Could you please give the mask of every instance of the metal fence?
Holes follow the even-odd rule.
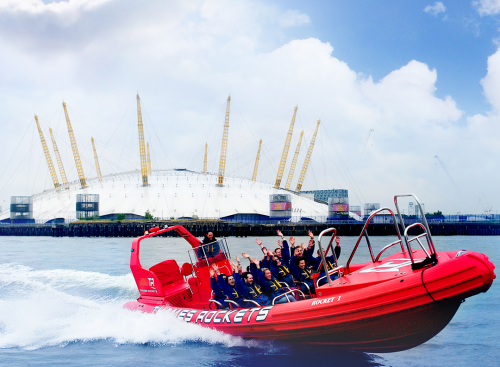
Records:
[[[221,219],[217,217],[205,218],[199,218],[193,220],[222,220],[228,223],[238,223],[270,225],[277,224],[309,224],[324,223],[355,224],[364,223],[364,220],[358,221],[353,219],[345,220],[330,219],[328,216],[318,216],[305,218],[298,216],[294,216],[289,219],[273,219],[257,218],[255,219],[247,218],[243,220],[239,219]],[[476,215],[447,215],[437,218],[431,216],[427,216],[427,222],[432,223],[500,223],[500,214],[488,215]],[[12,225],[18,226],[35,227],[51,226],[55,224],[67,224],[76,221],[76,218],[69,218],[57,221],[46,219],[35,219],[35,223],[12,223]],[[388,215],[377,215],[372,219],[371,223],[375,223],[384,224],[382,223],[393,224],[392,216]],[[407,216],[403,218],[406,224],[421,222],[421,218],[413,218]],[[0,222],[0,226],[11,226],[10,222]],[[155,220],[167,220],[172,218],[155,218]],[[173,220],[179,220],[178,217]]]

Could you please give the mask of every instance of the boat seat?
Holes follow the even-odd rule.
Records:
[[[182,275],[187,277],[188,276],[192,275],[193,271],[193,267],[191,263],[184,263],[181,268],[181,271]]]
[[[189,288],[188,284],[181,274],[179,266],[175,260],[166,260],[153,266],[149,270],[156,275],[160,282],[163,290],[166,295],[176,294],[177,293],[182,292]]]

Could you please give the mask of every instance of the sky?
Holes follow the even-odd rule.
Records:
[[[140,169],[136,94],[140,94],[146,139],[150,144],[153,169],[186,168],[195,171],[202,171],[204,148],[208,143],[208,172],[218,172],[226,99],[232,95],[226,175],[251,178],[259,141],[263,139],[258,181],[274,182],[294,107],[299,106],[285,173],[284,185],[301,130],[305,132],[292,185],[294,189],[318,119],[321,123],[303,189],[348,189],[351,206],[376,202],[391,208],[394,194],[415,193],[429,212],[480,214],[489,209],[498,212],[500,107],[500,0],[456,1],[304,1],[186,0],[180,1],[86,0],[52,1],[31,0],[0,0],[0,186],[0,206],[7,209],[11,195],[32,195],[53,187],[34,120],[37,114],[55,164],[49,129],[53,129],[69,182],[78,179],[61,102],[65,100],[87,178],[97,176],[90,137],[94,138],[103,175]]]

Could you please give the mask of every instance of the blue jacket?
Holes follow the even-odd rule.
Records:
[[[294,277],[297,281],[303,282],[307,283],[309,287],[314,286],[314,282],[312,278],[312,272],[307,266],[303,269],[300,269],[297,265],[295,261],[294,260],[291,264],[291,270]]]
[[[211,286],[214,294],[212,298],[219,302],[225,306],[224,302],[223,301],[227,298],[219,283],[216,278],[210,278]],[[222,278],[222,282],[224,282],[225,284],[225,282]]]
[[[269,305],[270,301],[268,297],[264,294],[264,290],[263,289],[258,283],[254,281],[252,285],[245,283],[247,291],[246,298],[252,300],[256,302],[260,305],[262,306]],[[252,306],[255,305],[249,302],[248,302],[247,306]]]
[[[269,269],[270,267],[270,256],[266,256],[268,257],[264,257],[263,260],[259,261],[260,269],[267,268]]]
[[[286,240],[283,240],[283,247],[281,252],[282,254],[281,259],[282,263],[286,264],[288,268],[290,264],[290,257],[291,259],[289,246]]]
[[[235,286],[232,287],[227,284],[222,277],[222,275],[219,275],[218,282],[223,291],[228,297],[230,299],[236,302],[241,306],[243,306],[243,300],[247,294],[247,290],[245,285],[240,276],[239,273],[233,273],[235,280]],[[222,303],[226,305],[229,303]]]
[[[260,286],[264,289],[267,295],[271,301],[277,296],[289,290],[281,285],[276,277],[273,275],[271,270],[271,280],[267,280],[264,276],[262,270],[257,268],[253,263],[251,269],[252,274],[257,281]]]
[[[313,267],[316,271],[318,271],[320,266],[321,266],[321,272],[319,276],[323,276],[326,274],[325,271],[324,267],[322,266],[321,265],[322,261],[321,256],[316,257],[312,256],[311,258],[311,262]],[[335,258],[333,254],[325,258],[326,262],[327,262],[328,270],[334,269],[335,267]],[[334,249],[337,260],[340,256],[341,250],[341,246],[336,246]]]
[[[200,244],[197,251],[197,255],[200,260],[206,258],[206,257],[210,258],[215,256],[220,253],[220,247],[218,241],[213,241],[209,243],[208,239],[204,239]],[[207,245],[208,242],[209,244]]]
[[[271,261],[270,269],[274,277],[275,277],[281,282],[287,283],[289,287],[293,287],[295,286],[291,272],[288,266],[283,263],[283,262],[278,266],[276,261]]]

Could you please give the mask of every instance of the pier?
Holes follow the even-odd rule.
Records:
[[[276,230],[281,230],[285,236],[306,236],[309,229],[316,234],[329,227],[335,227],[339,236],[358,236],[361,232],[364,222],[346,223],[301,223],[267,224],[230,223],[223,221],[172,221],[166,222],[162,221],[122,222],[89,222],[41,224],[5,224],[0,226],[0,236],[41,236],[64,237],[139,237],[151,228],[157,226],[161,228],[165,226],[182,225],[194,235],[200,237],[212,230],[219,237],[223,236],[248,237],[272,236],[276,235]],[[500,235],[500,222],[462,222],[452,223],[448,222],[440,223],[431,222],[429,225],[433,236],[452,236],[456,235],[475,236],[483,236]],[[387,223],[374,223],[369,225],[368,231],[371,236],[397,235],[393,224]],[[165,236],[174,237],[178,234],[169,232]]]

